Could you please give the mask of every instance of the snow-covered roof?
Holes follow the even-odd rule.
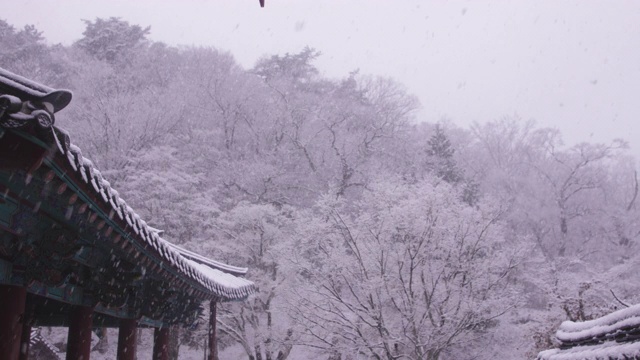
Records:
[[[635,359],[640,358],[640,304],[619,310],[599,318],[582,322],[565,321],[560,326],[555,336],[560,342],[560,348],[548,350],[538,353],[538,360],[596,360],[605,359],[609,360],[626,359]]]
[[[567,349],[556,349],[546,350],[539,353],[538,359],[543,360],[614,360],[635,359],[640,358],[640,343],[618,343],[610,341],[602,344],[587,346],[580,346]]]
[[[54,345],[43,337],[40,332],[41,328],[33,328],[31,331],[29,341],[30,345],[29,356],[30,357],[38,358],[37,356],[32,355],[39,355],[40,358],[45,357],[52,360],[61,360],[62,358],[60,354]]]
[[[158,230],[149,226],[119,195],[117,191],[112,188],[110,184],[95,167],[91,161],[83,157],[80,149],[72,143],[66,151],[66,158],[72,169],[79,174],[84,182],[92,187],[95,192],[107,203],[118,217],[126,222],[142,240],[156,250],[163,260],[179,269],[183,274],[196,281],[217,296],[224,300],[238,300],[246,297],[256,291],[254,283],[237,276],[246,274],[247,269],[232,266],[211,260],[179,247],[160,237]]]
[[[59,111],[68,105],[72,98],[71,92],[67,90],[56,90],[41,84],[32,81],[16,74],[10,72],[4,69],[0,68],[0,90],[5,89],[10,89],[10,92],[21,98],[24,101],[37,99],[42,102],[50,103],[53,107],[53,111],[55,112]]]
[[[174,244],[167,242],[167,245],[171,247],[180,253],[184,257],[196,263],[204,265],[211,268],[220,270],[229,273],[236,275],[246,275],[248,268],[238,267],[233,266],[219,262],[209,259],[191,251],[185,249]]]
[[[92,162],[83,156],[79,147],[72,145],[66,132],[54,126],[54,113],[67,105],[71,99],[71,93],[65,90],[54,90],[0,68],[0,128],[33,129],[31,124],[35,124],[39,131],[31,131],[32,135],[52,146],[45,162],[57,169],[58,176],[71,184],[74,191],[78,193],[86,193],[92,203],[91,208],[100,213],[104,223],[114,228],[115,232],[123,235],[116,238],[115,243],[123,241],[129,246],[135,249],[135,261],[142,261],[146,264],[155,263],[154,268],[171,273],[199,293],[199,297],[214,298],[219,301],[243,299],[256,291],[254,283],[241,277],[246,274],[247,269],[228,265],[204,257],[172,244],[160,236],[161,232],[147,224],[119,195]],[[139,258],[142,252],[146,255],[146,259]]]

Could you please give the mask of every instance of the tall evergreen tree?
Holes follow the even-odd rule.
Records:
[[[452,145],[441,126],[438,123],[435,128],[435,132],[428,141],[427,155],[429,156],[429,166],[436,176],[451,184],[456,184],[463,180],[461,172],[457,167],[453,157],[455,150]]]

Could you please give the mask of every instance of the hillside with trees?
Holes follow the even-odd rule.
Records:
[[[344,78],[328,79],[313,64],[322,54],[308,47],[294,54],[267,54],[248,70],[240,66],[229,53],[206,47],[173,47],[147,39],[152,30],[117,18],[86,20],[86,29],[72,46],[53,45],[32,25],[19,30],[0,19],[0,67],[49,85],[72,90],[75,98],[56,120],[125,200],[152,226],[165,231],[166,238],[200,254],[250,268],[247,278],[256,282],[261,291],[244,302],[224,304],[219,319],[221,353],[250,360],[321,359],[458,359],[533,358],[538,351],[553,346],[552,334],[562,320],[587,320],[639,300],[637,282],[629,280],[637,268],[640,233],[637,166],[625,142],[564,144],[560,132],[512,117],[489,119],[465,129],[452,122],[427,123],[418,117],[419,102],[396,80],[353,72]],[[207,328],[202,325],[174,336],[181,353],[202,351]],[[97,360],[113,351],[117,335],[109,336],[111,342],[95,349]]]

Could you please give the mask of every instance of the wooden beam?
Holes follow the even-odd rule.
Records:
[[[58,195],[62,195],[66,190],[67,188],[67,184],[63,182],[58,186],[58,187],[56,191]]]
[[[53,170],[49,170],[45,175],[44,178],[44,182],[47,183],[51,182],[55,176],[55,172]]]
[[[37,158],[37,159],[32,165],[29,169],[28,172],[29,175],[33,175],[41,166],[46,155],[46,152],[47,151],[43,152],[41,156]]]
[[[84,203],[79,207],[78,212],[79,214],[83,214],[87,209],[88,208],[88,204],[86,203]]]

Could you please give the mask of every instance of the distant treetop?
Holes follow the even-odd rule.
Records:
[[[127,22],[117,17],[112,17],[108,19],[96,18],[96,21],[84,20],[86,28],[83,33],[84,37],[76,42],[77,46],[96,58],[113,64],[126,60],[133,50],[147,42],[147,36],[150,32],[150,27],[143,28],[138,25],[132,25]]]

